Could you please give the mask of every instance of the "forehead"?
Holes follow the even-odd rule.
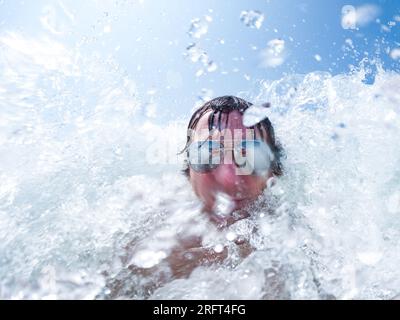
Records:
[[[221,127],[220,125],[221,130],[226,129],[244,129],[242,130],[248,129],[243,124],[243,116],[238,110],[234,110],[228,113],[219,113],[215,116],[214,121],[214,125],[218,126],[217,125],[220,116],[221,122]],[[206,129],[208,130],[209,126],[209,124],[208,126],[210,116],[212,112],[213,111],[210,111],[203,115],[196,126],[195,130]]]
[[[254,138],[254,134],[259,136],[259,128],[254,133],[254,129],[243,126],[243,116],[238,110],[234,110],[228,113],[217,113],[214,118],[213,124],[218,130],[212,133],[209,130],[209,121],[212,111],[208,112],[201,117],[194,130],[194,136],[195,140],[203,140],[211,134],[216,138],[222,135],[225,137],[227,132],[231,137],[237,137],[238,132],[243,139],[250,138]],[[220,126],[217,125],[220,121]]]

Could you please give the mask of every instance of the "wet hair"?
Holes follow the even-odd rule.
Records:
[[[216,129],[221,130],[222,114],[227,114],[225,121],[225,128],[228,123],[229,113],[235,110],[239,111],[243,115],[246,110],[253,105],[253,104],[235,96],[222,96],[209,101],[195,111],[190,120],[187,128],[188,132],[187,139],[185,147],[181,153],[185,152],[188,157],[188,149],[192,138],[189,132],[195,129],[199,121],[205,114],[209,113],[208,126],[209,131]],[[276,176],[281,176],[283,173],[283,169],[281,159],[284,153],[281,144],[276,140],[273,127],[269,119],[266,118],[253,126],[247,128],[252,129],[258,129],[262,140],[266,141],[274,156],[271,166],[272,173]],[[189,169],[188,160],[185,158],[183,172],[189,178]],[[269,103],[262,105],[267,108],[271,106]],[[268,136],[264,136],[263,128]]]

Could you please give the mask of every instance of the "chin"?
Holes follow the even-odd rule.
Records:
[[[250,199],[246,198],[244,199],[233,199],[234,207],[233,211],[237,210],[242,209],[251,203],[253,201]]]

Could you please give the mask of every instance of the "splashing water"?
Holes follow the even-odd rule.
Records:
[[[199,62],[201,65],[201,69],[197,70],[196,76],[200,76],[204,74],[206,72],[210,72],[210,73],[215,71],[218,69],[218,65],[212,60],[208,56],[207,52],[200,48],[197,44],[193,43],[186,48],[185,56],[189,58],[192,62],[197,63]]]
[[[260,11],[254,10],[251,10],[247,11],[242,11],[240,14],[240,21],[244,23],[247,27],[253,28],[260,29],[264,20],[264,16]]]
[[[188,32],[189,36],[196,39],[200,39],[203,35],[207,34],[208,30],[208,25],[212,20],[211,16],[206,15],[203,19],[196,18],[191,21],[191,24]]]
[[[265,104],[261,105],[254,105],[247,109],[244,114],[243,117],[243,122],[244,126],[249,127],[253,126],[257,124],[263,120],[268,117],[269,112],[268,107],[269,109],[269,104]]]
[[[281,39],[272,39],[274,40],[270,40],[267,44],[267,46],[261,53],[261,66],[267,68],[274,68],[279,66],[283,64],[285,60],[286,56],[285,49],[285,41]]]
[[[35,40],[14,33],[1,36],[0,83],[0,177],[0,298],[62,298],[66,299],[121,298],[248,299],[391,298],[399,294],[400,280],[399,270],[400,202],[400,153],[399,74],[378,67],[373,85],[363,82],[366,72],[363,66],[348,74],[311,73],[304,75],[289,75],[277,81],[262,81],[251,101],[271,101],[270,115],[278,138],[285,149],[284,176],[276,180],[251,209],[251,217],[237,222],[224,231],[217,231],[200,211],[201,207],[184,177],[179,172],[181,158],[173,160],[173,165],[150,165],[146,160],[149,144],[161,139],[174,140],[173,146],[183,146],[186,138],[185,123],[177,122],[161,125],[139,121],[142,105],[137,101],[134,81],[116,71],[112,61],[105,61],[96,56],[85,56],[57,42],[44,38]],[[183,277],[174,276],[163,259],[171,254],[179,236],[202,237],[202,245],[220,253],[223,246],[228,248],[228,258],[223,264],[199,266]],[[245,258],[241,258],[237,239],[246,239],[256,250]]]
[[[366,4],[361,6],[357,7],[350,5],[346,5],[342,7],[342,15],[341,24],[343,29],[355,29],[358,27],[364,27],[373,21],[379,15],[381,11],[379,7],[375,5]]]
[[[217,63],[210,59],[206,51],[200,48],[197,43],[192,43],[187,47],[184,55],[190,59],[194,63],[200,62],[202,66],[201,68],[197,70],[195,76],[198,77],[202,76],[206,72],[210,73],[216,71],[218,67]],[[188,33],[191,38],[199,39],[208,32],[208,26],[211,21],[212,23],[212,16],[206,15],[203,20],[197,18],[192,20]]]
[[[323,59],[322,58],[320,55],[316,54],[317,55],[314,55],[315,60],[319,62]]]
[[[395,48],[391,50],[390,53],[390,57],[395,60],[396,60],[400,59],[400,48]]]
[[[200,93],[198,94],[196,104],[195,102],[194,108],[190,111],[193,113],[205,103],[213,98],[214,95],[213,90],[206,88],[202,88]]]

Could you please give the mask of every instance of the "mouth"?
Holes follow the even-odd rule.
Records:
[[[232,198],[230,199],[234,202],[243,202],[249,200],[246,198]]]

